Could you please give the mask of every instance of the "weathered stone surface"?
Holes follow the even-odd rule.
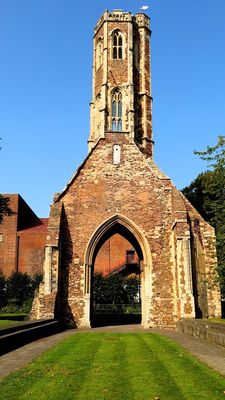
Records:
[[[150,67],[150,20],[146,15],[142,14],[133,15],[129,13],[125,13],[118,11],[113,12],[115,13],[105,12],[99,21],[95,30],[94,37],[93,78],[93,96],[91,104],[91,122],[89,142],[89,149],[92,148],[99,138],[104,138],[106,132],[112,131],[112,100],[113,92],[117,87],[120,91],[122,96],[122,131],[127,133],[131,139],[136,141],[140,147],[141,151],[151,157],[153,156],[152,127],[152,105],[151,90]],[[122,59],[113,59],[113,33],[117,31],[121,33],[123,42],[122,51]]]
[[[161,172],[152,159],[152,148],[149,43],[150,34],[148,17],[142,14],[136,16],[120,12],[110,13],[106,12],[100,20],[95,31],[94,47],[102,40],[104,45],[101,73],[96,70],[96,61],[94,56],[93,99],[91,110],[91,119],[90,150],[89,154],[63,192],[54,198],[54,202],[51,208],[44,266],[45,279],[35,300],[32,313],[44,318],[56,315],[78,327],[90,326],[91,310],[92,276],[96,257],[103,243],[115,234],[121,235],[134,247],[140,260],[142,313],[142,326],[147,327],[161,327],[174,328],[180,318],[193,318],[197,315],[215,317],[220,315],[220,305],[219,292],[214,279],[216,261],[215,250],[215,236],[213,230],[175,187],[169,178]],[[111,132],[108,127],[112,120],[111,99],[111,91],[118,87],[122,92],[122,108],[127,112],[122,115],[124,130],[120,132]],[[123,32],[123,58],[114,60],[111,55],[111,34],[117,29]],[[115,162],[114,150],[116,145],[120,150],[119,161]],[[134,65],[138,66],[140,72],[138,77],[134,69]],[[100,93],[96,94],[99,90],[101,78],[103,79]],[[142,133],[137,135],[139,127]]]
[[[208,342],[216,344],[225,347],[225,326],[214,323],[214,324],[207,322],[207,320],[195,320],[189,319],[191,320],[184,320],[178,321],[177,326],[177,330],[180,332],[184,333],[203,339],[207,340]]]
[[[60,240],[61,256],[59,297],[61,306],[61,314],[75,322],[76,326],[81,326],[84,318],[86,301],[85,296],[89,293],[87,279],[89,265],[87,263],[87,247],[96,231],[108,220],[114,216],[118,216],[115,225],[115,233],[118,228],[116,224],[124,225],[120,219],[121,215],[125,218],[140,231],[147,243],[146,248],[141,253],[147,252],[150,264],[146,265],[147,256],[142,255],[143,262],[142,279],[143,286],[147,285],[148,292],[142,295],[143,308],[150,307],[142,312],[146,315],[145,325],[150,326],[174,327],[177,320],[183,317],[195,317],[195,311],[192,280],[191,244],[194,253],[204,261],[201,274],[201,282],[211,278],[215,262],[215,255],[208,250],[210,241],[214,240],[214,234],[212,228],[206,224],[200,216],[176,189],[169,179],[162,178],[162,174],[157,175],[146,159],[133,141],[131,143],[127,134],[115,133],[107,133],[105,139],[100,140],[67,188],[55,201],[52,210],[63,207],[60,236],[56,235]],[[199,309],[201,297],[208,315],[215,316],[219,315],[219,296],[217,287],[209,289],[205,287],[196,299]],[[112,154],[114,142],[121,146],[121,162],[119,167],[112,162]],[[56,289],[57,262],[52,257],[51,266],[51,286]],[[57,225],[55,211],[49,221],[50,226]],[[199,227],[197,231],[193,227],[193,220],[199,221]],[[198,236],[204,237],[204,249]],[[200,267],[196,259],[196,276]],[[50,316],[46,308],[47,314],[41,317]]]

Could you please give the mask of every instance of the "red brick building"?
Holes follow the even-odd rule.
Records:
[[[56,316],[72,323],[77,327],[91,327],[93,273],[100,265],[102,259],[108,269],[112,268],[117,254],[110,256],[109,245],[116,241],[125,251],[133,248],[138,256],[141,284],[142,327],[173,327],[179,319],[200,316],[216,317],[220,315],[220,293],[214,281],[216,260],[214,231],[175,187],[171,180],[153,162],[152,107],[150,67],[150,22],[149,17],[141,13],[135,15],[119,10],[103,13],[94,31],[93,83],[93,96],[91,104],[91,128],[89,140],[89,154],[68,184],[63,192],[55,196],[50,213],[45,251],[44,270],[44,280],[33,303],[32,318],[40,318]],[[119,255],[115,262],[120,262]],[[123,236],[123,241],[117,239]]]
[[[101,273],[103,275],[107,275],[117,271],[124,266],[133,263],[137,263],[139,262],[137,254],[133,248],[132,244],[126,239],[122,236],[118,234],[114,234],[105,242],[99,250],[96,257],[95,264],[95,272]]]
[[[38,218],[35,214],[19,194],[6,194],[3,196],[10,197],[10,204],[9,205],[13,212],[13,215],[4,217],[3,222],[0,226],[0,270],[5,276],[9,276],[13,272],[25,272],[30,275],[43,272],[43,267],[44,249],[46,241],[48,218]]]

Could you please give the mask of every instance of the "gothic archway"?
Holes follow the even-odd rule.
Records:
[[[140,228],[128,218],[119,214],[116,214],[101,224],[92,235],[87,246],[85,254],[85,310],[84,321],[86,325],[91,326],[91,304],[92,282],[92,277],[95,260],[99,250],[104,242],[116,232],[128,240],[132,245],[136,252],[137,252],[140,264],[141,286],[141,303],[142,307],[141,312],[142,318],[141,322],[143,327],[150,327],[150,321],[151,295],[152,294],[151,281],[151,269],[152,264],[150,248],[148,242]]]

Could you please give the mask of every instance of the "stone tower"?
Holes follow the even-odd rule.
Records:
[[[152,129],[152,104],[151,89],[150,66],[150,20],[148,16],[144,14],[137,14],[134,16],[130,13],[115,10],[111,13],[106,11],[98,22],[94,32],[93,71],[93,95],[91,105],[90,121],[91,121],[89,144],[90,151],[99,138],[105,138],[106,132],[122,132],[137,143],[143,153],[151,157],[153,152]]]
[[[151,80],[150,75],[150,39],[149,18],[144,14],[133,15],[119,10],[103,14],[96,26],[94,34],[93,79],[93,96],[91,104],[91,127],[89,141],[89,154],[62,192],[54,197],[50,213],[45,251],[44,270],[44,279],[34,300],[31,317],[36,318],[56,317],[71,323],[76,327],[90,327],[92,323],[92,297],[93,273],[97,256],[109,238],[119,235],[131,244],[139,259],[141,281],[142,327],[174,327],[179,319],[205,316],[216,317],[220,315],[220,293],[214,281],[216,260],[214,230],[198,213],[153,161]]]

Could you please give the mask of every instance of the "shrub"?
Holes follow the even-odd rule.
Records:
[[[25,273],[17,272],[13,272],[11,276],[7,279],[0,273],[0,308],[8,312],[15,312],[19,310],[22,312],[29,312],[31,307],[34,294],[35,290],[38,286],[42,280],[42,274],[37,274],[32,277]]]

